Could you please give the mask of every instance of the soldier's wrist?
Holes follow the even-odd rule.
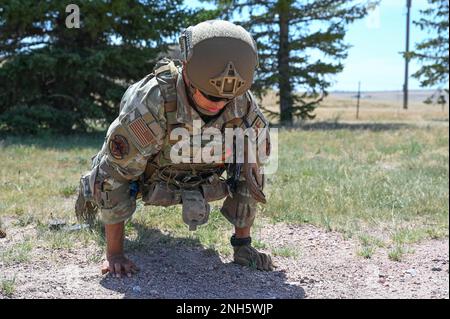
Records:
[[[109,260],[125,257],[124,252],[123,254],[123,250],[122,252],[116,252],[112,253],[108,252],[106,254],[106,259]]]

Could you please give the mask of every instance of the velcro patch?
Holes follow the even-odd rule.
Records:
[[[255,119],[251,125],[254,128],[264,128],[266,126],[264,121],[263,120],[259,115],[258,113]]]
[[[114,137],[110,139],[109,144],[109,150],[111,155],[116,159],[121,160],[125,158],[129,153],[129,145],[127,140],[124,136],[120,135],[115,135]]]
[[[145,122],[142,117],[139,117],[133,121],[129,124],[129,127],[136,139],[142,147],[146,147],[150,145],[151,145],[155,138],[155,136]]]

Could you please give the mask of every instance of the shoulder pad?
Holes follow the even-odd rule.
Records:
[[[176,100],[177,93],[176,92],[176,84],[180,65],[177,63],[167,58],[164,58],[156,63],[154,71],[155,76],[162,94],[163,98],[165,102],[172,102]]]
[[[157,82],[154,77],[149,76],[130,87],[125,94],[122,100],[123,104],[122,110],[119,116],[120,123],[128,133],[134,145],[138,148],[142,155],[147,156],[155,153],[155,149],[159,149],[162,145],[166,130],[166,121],[164,115],[164,101],[159,90]]]
[[[269,127],[268,126],[269,124],[265,117],[262,113],[259,107],[253,94],[249,91],[247,91],[246,96],[248,100],[249,104],[248,113],[246,114],[244,122],[246,127],[261,128]]]

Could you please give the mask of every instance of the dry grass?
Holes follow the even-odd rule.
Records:
[[[362,98],[360,103],[359,118],[356,120],[356,102],[355,93],[331,93],[319,106],[315,112],[316,116],[315,121],[341,121],[378,122],[408,122],[418,124],[426,122],[448,122],[449,116],[449,108],[448,103],[443,110],[439,105],[430,105],[423,103],[426,97],[432,93],[425,91],[413,91],[410,95],[409,110],[403,110],[402,97],[400,92],[375,92],[362,94]],[[261,105],[266,108],[273,111],[278,111],[277,106],[277,96],[272,90],[263,99]]]
[[[353,100],[346,102],[331,96],[317,111],[317,119],[296,129],[282,130],[279,137],[280,155],[279,171],[268,179],[267,195],[269,203],[261,208],[256,227],[262,222],[312,223],[330,230],[337,230],[361,240],[360,255],[369,258],[379,246],[394,247],[391,252],[393,259],[400,259],[403,246],[429,238],[439,238],[448,236],[449,159],[448,112],[430,111],[431,106],[414,104],[408,112],[403,111],[394,103],[390,106],[376,100],[372,109],[367,102],[363,102],[360,121],[343,121],[354,116]],[[90,159],[101,147],[104,133],[90,135],[58,137],[22,137],[6,136],[0,139],[0,220],[13,220],[14,227],[38,229],[37,234],[19,243],[15,252],[0,249],[0,255],[4,262],[26,262],[28,254],[32,253],[36,242],[54,249],[71,249],[74,243],[104,245],[101,233],[97,230],[79,234],[51,233],[45,225],[50,218],[64,218],[69,224],[76,222],[73,210],[80,173],[89,169]],[[128,249],[142,249],[146,243],[149,228],[157,228],[174,237],[198,239],[203,245],[225,254],[231,253],[228,241],[233,228],[219,213],[220,203],[214,203],[209,223],[193,233],[188,231],[181,218],[180,207],[162,208],[138,206],[137,212],[127,227]],[[96,253],[91,259],[98,260],[100,255]],[[288,250],[276,253],[290,255]],[[267,243],[256,243],[263,248]]]

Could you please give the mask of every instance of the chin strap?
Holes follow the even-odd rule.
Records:
[[[233,234],[230,239],[230,242],[233,247],[248,246],[251,244],[251,238],[250,236],[245,238],[237,238],[235,234]]]

